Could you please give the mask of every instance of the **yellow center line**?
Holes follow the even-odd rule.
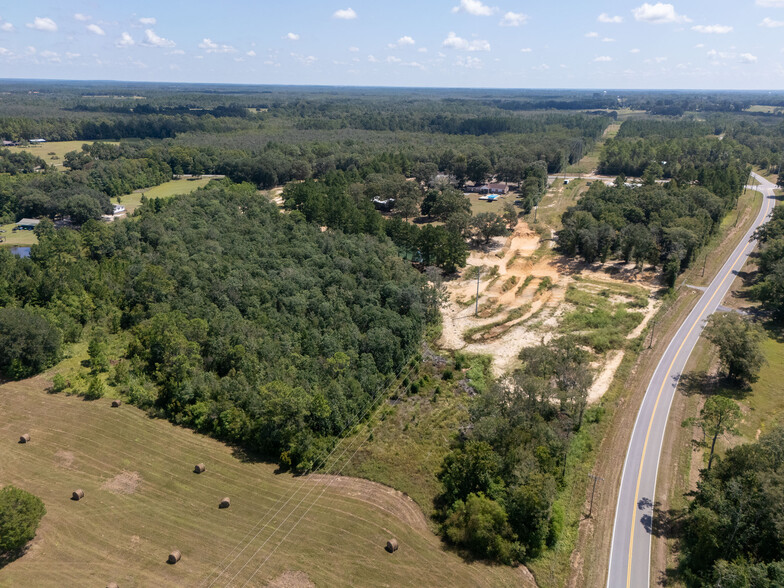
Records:
[[[648,426],[643,447],[636,485],[635,495],[633,508],[636,512],[643,469],[650,434],[657,409],[660,400],[665,386],[669,378],[670,373],[683,347],[694,329],[700,322],[705,312],[710,305],[713,299],[722,287],[727,278],[732,275],[733,269],[738,261],[744,254],[748,245],[742,249],[717,287],[682,341],[662,381]],[[636,516],[633,516],[630,537],[626,587],[630,588],[633,553],[634,535]],[[766,198],[764,194],[762,198]]]

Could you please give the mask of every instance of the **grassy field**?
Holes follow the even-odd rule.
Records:
[[[18,231],[12,231],[16,225],[15,223],[4,225],[0,225],[0,230],[5,231],[0,234],[0,246],[4,247],[23,246],[30,246],[37,243],[37,237],[33,231],[22,230]]]
[[[781,112],[782,108],[778,106],[768,105],[752,105],[744,111],[748,112],[755,112],[772,113]]]
[[[491,202],[486,200],[479,200],[480,194],[467,193],[466,196],[470,199],[472,210],[472,215],[475,215],[486,212],[493,212],[499,214],[503,214],[504,203],[508,202],[513,203],[517,197],[517,195],[511,192],[505,195],[501,195],[497,200]]]
[[[601,139],[595,143],[593,147],[578,163],[569,166],[563,171],[566,173],[581,173],[585,174],[594,172],[598,166],[601,153],[605,141],[609,138],[614,138],[618,133],[620,129],[621,123],[611,123],[606,129]]]
[[[58,168],[62,169],[63,165],[62,161],[66,153],[73,151],[81,151],[82,145],[87,144],[91,144],[95,141],[62,141],[60,142],[49,142],[41,144],[32,144],[24,146],[12,147],[7,148],[12,151],[27,151],[43,159],[47,164],[56,166]],[[108,143],[117,144],[117,142],[109,141],[105,141]]]
[[[141,204],[142,193],[148,198],[166,198],[181,194],[188,194],[199,188],[206,186],[213,177],[201,177],[199,178],[184,178],[172,180],[156,186],[111,199],[113,204],[122,203],[126,208],[127,214],[132,214]]]
[[[444,547],[412,500],[390,488],[351,478],[340,478],[329,487],[325,477],[298,478],[278,471],[276,465],[248,460],[228,446],[149,416],[128,404],[112,409],[107,398],[91,402],[72,396],[48,394],[48,376],[0,385],[0,485],[15,484],[43,499],[48,511],[27,554],[0,570],[0,586],[101,586],[112,580],[123,586],[180,586],[241,584],[253,576],[252,585],[265,585],[275,579],[281,582],[303,572],[318,586],[512,586],[526,583],[522,570],[467,562]],[[397,537],[401,548],[392,556],[383,550],[388,538]],[[182,561],[172,567],[164,562],[173,548],[182,551]],[[70,500],[71,491],[82,488],[86,497],[77,503]],[[204,462],[208,470],[200,476],[192,473],[194,463]],[[231,497],[231,508],[219,511],[218,502],[224,496]],[[32,443],[18,445],[18,436],[29,431]]]

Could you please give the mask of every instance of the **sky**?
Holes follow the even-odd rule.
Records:
[[[17,78],[316,85],[497,88],[727,89],[779,90],[784,88],[784,0],[676,0],[672,4],[634,0],[417,0],[253,0],[194,0],[58,1],[40,0],[36,2],[0,2],[0,78]]]

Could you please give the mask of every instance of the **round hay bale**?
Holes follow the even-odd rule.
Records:
[[[112,401],[111,406],[114,408],[120,407],[122,403],[121,400],[117,399],[116,399]]]
[[[205,465],[202,463],[198,463],[200,464],[195,465],[193,472],[198,474],[203,473],[206,469]]]
[[[385,549],[390,553],[397,551],[399,547],[398,542],[397,540],[393,538],[387,541],[386,547]]]
[[[76,489],[72,494],[72,500],[77,501],[81,500],[84,496],[84,491],[81,489]]]
[[[107,584],[106,588],[119,588],[118,584],[115,582],[111,582]]]
[[[230,504],[230,500],[229,497],[225,497],[220,501],[219,506],[222,509],[229,508]]]
[[[19,439],[19,443],[22,444],[30,442],[30,435],[26,433],[22,435],[21,435]]]
[[[181,552],[178,550],[173,550],[169,555],[167,561],[170,564],[176,564],[181,558]]]

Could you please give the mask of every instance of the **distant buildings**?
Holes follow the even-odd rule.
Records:
[[[507,183],[503,182],[495,182],[493,183],[482,184],[472,185],[474,186],[467,185],[465,189],[468,192],[483,194],[496,194],[501,195],[509,193],[509,187]]]

